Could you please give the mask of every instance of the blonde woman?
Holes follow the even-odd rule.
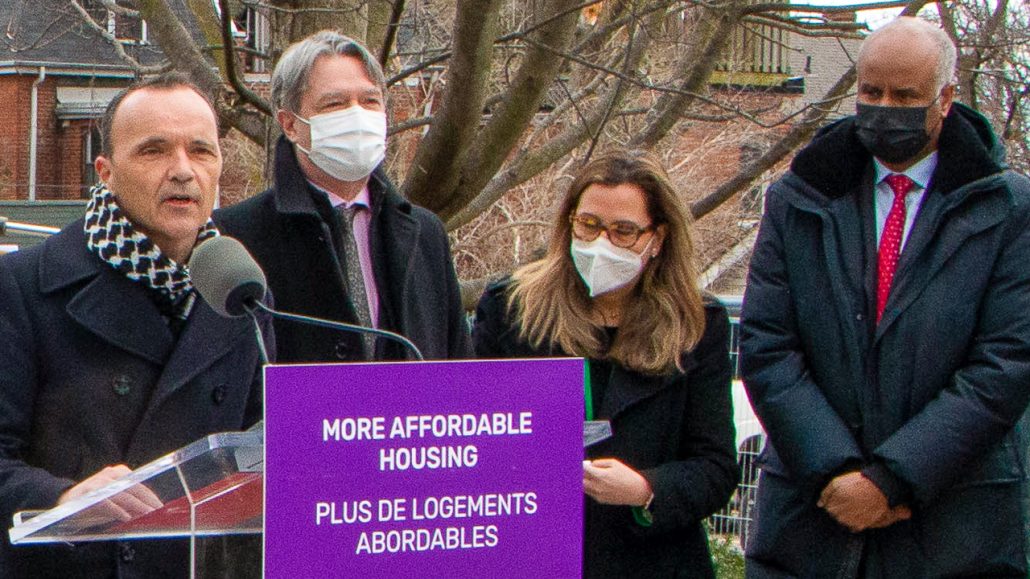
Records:
[[[488,289],[479,303],[473,337],[478,357],[580,356],[588,359],[587,415],[612,421],[613,437],[588,449],[583,478],[585,495],[584,577],[714,577],[702,520],[727,503],[739,476],[735,455],[730,392],[731,370],[728,355],[729,326],[725,308],[699,291],[689,215],[659,162],[647,153],[615,150],[585,165],[568,191],[555,222],[555,230],[545,257],[516,271],[511,278]]]

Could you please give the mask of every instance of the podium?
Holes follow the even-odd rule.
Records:
[[[263,525],[263,504],[264,442],[263,425],[259,423],[249,431],[212,434],[145,465],[111,484],[46,511],[25,511],[17,513],[9,534],[12,545],[168,538],[189,538],[191,578],[197,576],[197,539],[201,537],[249,534],[261,535]]]
[[[522,360],[283,366],[266,367],[266,421],[245,432],[213,434],[141,467],[110,485],[50,510],[19,513],[10,534],[12,545],[167,538],[188,538],[192,578],[207,570],[207,554],[197,539],[247,534],[244,555],[263,555],[263,573],[270,578],[331,576],[326,570],[347,569],[350,576],[421,577],[426,569],[440,570],[439,576],[543,577],[572,578],[581,577],[582,529],[582,448],[612,435],[608,422],[583,422],[582,359],[536,359]],[[410,397],[411,385],[432,385]]]

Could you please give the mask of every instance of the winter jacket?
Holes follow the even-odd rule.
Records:
[[[742,314],[741,368],[750,399],[769,436],[762,458],[756,522],[748,547],[749,577],[1027,577],[1027,432],[1021,422],[1030,394],[1030,181],[1003,169],[1000,146],[983,116],[955,103],[940,133],[937,165],[900,258],[881,322],[875,323],[876,256],[872,159],[856,138],[853,117],[825,128],[793,161],[790,172],[771,187],[751,265]],[[883,490],[892,505],[908,504],[914,516],[889,527],[852,534],[815,505],[820,492],[835,475],[860,469]]]

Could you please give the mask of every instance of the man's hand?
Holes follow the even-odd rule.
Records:
[[[903,520],[911,519],[911,510],[903,505],[894,508],[890,508],[886,497],[876,485],[857,471],[843,474],[831,480],[821,494],[816,506],[824,509],[840,524],[857,533],[872,528],[882,528]]]
[[[584,473],[583,480],[585,493],[602,504],[638,506],[643,506],[648,500],[652,493],[650,485],[644,477],[634,470],[617,459],[608,458],[589,461],[584,461]]]
[[[159,498],[149,489],[142,485],[137,484],[92,507],[98,511],[94,514],[104,519],[127,521],[152,511],[164,505]],[[57,504],[61,504],[78,498],[95,490],[103,487],[132,472],[127,465],[116,465],[107,467],[65,491],[58,499]]]

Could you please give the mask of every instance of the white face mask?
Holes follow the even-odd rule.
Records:
[[[642,254],[647,252],[652,240],[649,240],[642,253],[638,254],[629,249],[616,247],[604,236],[600,236],[589,242],[573,238],[571,245],[571,253],[575,267],[588,289],[590,297],[595,297],[625,286],[634,280],[643,268]]]
[[[296,116],[298,120],[310,126],[311,150],[306,150],[297,143],[297,148],[307,154],[312,163],[333,177],[342,181],[353,182],[366,178],[385,157],[387,123],[385,112],[366,110],[358,104],[342,110],[312,116],[309,120]]]

